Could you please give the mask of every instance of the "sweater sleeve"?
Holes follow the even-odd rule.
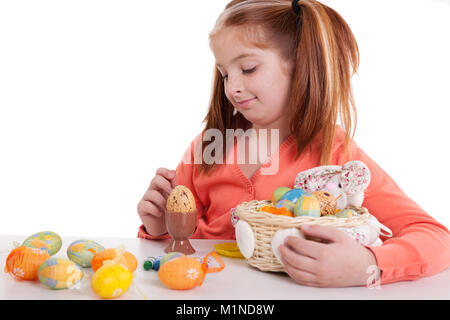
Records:
[[[198,142],[201,135],[198,135],[191,143],[189,147],[185,152],[182,159],[178,165],[176,169],[176,185],[183,185],[190,189],[195,199],[198,212],[198,217],[202,216],[204,212],[204,207],[201,202],[197,194],[197,191],[194,184],[194,170],[195,166],[194,157],[194,144],[196,141]],[[170,239],[171,237],[168,233],[158,236],[153,236],[147,233],[147,232],[143,223],[139,228],[138,234],[138,238],[142,238],[152,240]]]
[[[374,246],[366,246],[375,256],[381,275],[381,284],[407,280],[412,280],[436,274],[448,268],[450,264],[450,234],[447,228],[438,222],[424,211],[420,206],[407,196],[404,192],[386,172],[360,148],[352,141],[352,160],[359,160],[365,163],[371,171],[371,181],[365,192],[363,206],[383,224],[391,230],[394,235],[390,238],[382,237],[383,245],[378,247]]]

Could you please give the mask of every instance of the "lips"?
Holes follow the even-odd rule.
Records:
[[[237,100],[237,104],[240,106],[245,106],[249,104],[249,103],[255,99],[257,98],[255,97],[249,99],[238,101]]]

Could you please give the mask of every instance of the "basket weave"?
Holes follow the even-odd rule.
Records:
[[[363,207],[349,207],[346,209],[353,209],[359,214],[350,218],[324,217],[312,217],[306,216],[292,217],[277,215],[257,210],[262,207],[272,203],[268,200],[258,201],[257,199],[249,202],[244,202],[236,207],[235,214],[239,219],[248,223],[253,231],[255,242],[255,248],[253,254],[250,258],[246,259],[248,264],[261,270],[262,271],[285,272],[284,267],[273,254],[271,242],[274,234],[280,229],[295,228],[299,228],[303,225],[317,224],[325,226],[348,228],[359,226],[366,223],[366,218],[369,214],[367,209]]]

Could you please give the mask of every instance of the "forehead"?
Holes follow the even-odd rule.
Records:
[[[259,41],[254,39],[254,35],[249,35],[247,31],[249,31],[241,27],[228,27],[214,34],[214,35],[210,40],[210,47],[216,59],[216,63],[219,67],[228,65],[240,59],[251,57],[261,58],[267,55],[267,50]]]

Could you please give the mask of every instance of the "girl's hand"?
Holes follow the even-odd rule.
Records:
[[[147,227],[151,226],[163,232],[166,228],[155,220],[162,220],[165,210],[167,198],[172,189],[176,186],[175,171],[164,168],[159,168],[156,173],[143,197],[138,204],[137,211],[144,225]]]
[[[325,240],[328,243],[322,243],[290,236],[286,238],[285,243],[279,247],[282,261],[288,274],[292,278],[298,283],[304,285],[318,287],[337,287],[362,286],[369,284],[367,279],[371,276],[368,272],[368,267],[376,264],[376,260],[371,251],[359,244],[353,239],[342,231],[332,227],[316,225],[310,225],[301,228],[304,235]]]

